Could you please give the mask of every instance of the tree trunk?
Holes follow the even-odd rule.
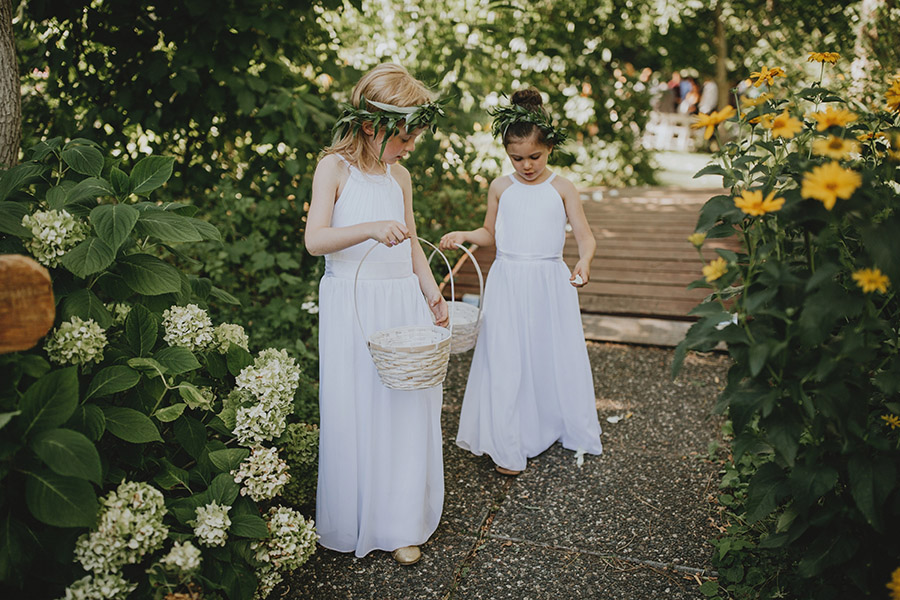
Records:
[[[21,137],[21,106],[19,74],[12,25],[12,0],[0,0],[0,168],[8,168],[17,164]]]
[[[714,41],[716,49],[716,74],[715,78],[718,89],[718,110],[722,109],[730,103],[730,88],[727,73],[727,49],[726,30],[722,15],[721,3],[717,2],[714,9],[715,31],[715,37]]]

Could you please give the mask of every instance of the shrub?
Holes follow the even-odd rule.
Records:
[[[894,286],[900,284],[900,186],[897,179],[900,156],[899,80],[872,105],[885,108],[867,109],[862,102],[844,100],[818,83],[795,92],[778,89],[779,73],[764,69],[753,77],[768,80],[771,96],[749,109],[741,100],[736,119],[742,136],[722,147],[715,163],[700,172],[720,174],[731,193],[711,198],[702,209],[696,230],[709,238],[739,235],[743,242],[743,252],[716,250],[720,258],[704,267],[704,277],[692,285],[712,289],[711,296],[691,312],[699,318],[677,350],[674,369],[677,373],[686,349],[708,350],[724,341],[734,361],[717,408],[728,413],[732,424],[735,474],[728,486],[745,485],[746,496],[732,506],[737,524],[760,526],[761,535],[746,528],[725,538],[751,540],[757,557],[785,553],[789,577],[779,582],[798,598],[881,596],[900,555],[896,528],[900,513],[900,487],[898,483],[900,407],[900,307]]]
[[[29,160],[0,175],[0,246],[4,252],[29,253],[49,267],[58,308],[55,328],[36,349],[0,356],[0,426],[4,430],[0,458],[0,585],[9,594],[32,597],[150,598],[178,592],[247,599],[266,596],[284,572],[302,564],[316,548],[313,524],[296,511],[273,503],[291,475],[278,450],[278,440],[293,417],[301,376],[298,364],[283,350],[266,348],[253,357],[244,328],[234,323],[215,323],[208,314],[211,303],[235,304],[236,300],[205,278],[187,275],[172,264],[185,257],[178,244],[220,240],[219,231],[187,204],[152,202],[147,196],[166,182],[173,170],[171,158],[146,156],[127,173],[90,141],[55,138],[30,149]]]
[[[310,505],[315,499],[317,483],[317,474],[319,429],[314,425],[299,422],[289,424],[282,438],[283,456],[288,465],[291,474],[291,478],[281,495],[284,500],[296,508],[302,509]]]

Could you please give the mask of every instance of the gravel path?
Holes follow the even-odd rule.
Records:
[[[320,548],[312,559],[274,591],[272,598],[336,600],[340,599],[539,600],[563,598],[644,599],[702,599],[698,585],[711,575],[711,546],[706,540],[717,533],[714,509],[710,502],[717,490],[718,466],[709,456],[709,444],[720,441],[720,419],[710,414],[717,395],[724,384],[729,358],[719,354],[688,356],[683,372],[675,382],[668,377],[673,350],[650,347],[587,343],[595,378],[596,403],[603,428],[604,454],[599,457],[586,456],[582,467],[577,465],[573,454],[557,444],[531,461],[523,474],[513,479],[494,472],[490,458],[473,456],[453,444],[472,351],[452,357],[445,387],[443,418],[446,501],[440,526],[423,549],[423,561],[412,567],[400,567],[385,552],[374,552],[361,559]]]

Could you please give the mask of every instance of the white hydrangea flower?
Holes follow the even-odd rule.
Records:
[[[238,468],[231,472],[235,483],[242,484],[240,495],[248,495],[256,502],[273,498],[279,494],[290,479],[287,463],[279,457],[277,449],[273,448],[258,447],[252,449],[250,456],[241,463]]]
[[[112,325],[115,326],[123,325],[132,308],[131,304],[120,302],[106,303],[106,307],[112,315]]]
[[[232,506],[221,505],[214,501],[209,504],[196,508],[196,520],[187,522],[194,527],[194,533],[200,543],[209,547],[224,546],[227,538],[227,531],[232,523],[228,514]]]
[[[64,600],[125,600],[129,594],[137,588],[137,584],[130,582],[117,573],[105,573],[107,574],[88,575],[72,583],[65,591]]]
[[[283,581],[283,577],[281,573],[271,565],[266,564],[261,567],[256,568],[255,573],[258,579],[258,585],[254,595],[254,600],[265,600],[271,593],[277,585]]]
[[[249,346],[249,339],[243,327],[237,324],[223,323],[216,327],[214,331],[215,344],[217,349],[220,353],[225,354],[232,344],[247,350]]]
[[[316,314],[319,312],[319,308],[315,301],[308,301],[310,302],[305,302],[301,304],[301,309],[304,310],[310,314]]]
[[[236,378],[236,388],[239,392],[242,406],[236,409],[236,425],[233,431],[242,445],[253,447],[279,436],[286,426],[286,417],[293,409],[293,396],[299,384],[300,369],[285,350],[277,350],[269,348],[260,352],[253,364],[243,369]]]
[[[251,542],[251,548],[257,561],[264,565],[268,564],[280,571],[292,571],[306,562],[314,554],[316,542],[319,536],[315,533],[314,520],[306,520],[300,513],[293,509],[281,506],[272,506],[266,516],[269,533],[269,537],[262,540]]]
[[[51,360],[59,364],[84,365],[93,362],[102,362],[103,352],[108,342],[105,332],[93,319],[83,320],[75,315],[67,321],[62,322],[58,328],[46,340],[44,348]]]
[[[165,514],[164,499],[161,492],[147,483],[125,481],[99,501],[101,505],[98,527],[95,531],[81,535],[76,542],[74,553],[75,558],[88,571],[99,573],[112,573],[123,565],[138,563],[144,555],[161,548],[168,534],[168,529],[162,522]]]
[[[185,307],[173,306],[163,312],[163,325],[165,330],[164,339],[170,346],[178,346],[188,348],[191,352],[205,349],[213,343],[214,337],[214,330],[208,312],[195,304],[189,304]]]
[[[201,551],[189,541],[182,543],[176,541],[167,555],[161,559],[161,563],[172,570],[178,571],[186,573],[198,569],[201,563]]]
[[[26,247],[39,262],[50,267],[58,266],[60,258],[69,250],[86,238],[87,228],[83,223],[64,210],[59,211],[53,209],[45,211],[39,211],[31,215],[25,215],[22,219],[22,226],[30,230],[33,237],[25,242]]]

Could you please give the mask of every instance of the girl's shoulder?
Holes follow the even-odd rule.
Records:
[[[550,182],[550,183],[564,199],[568,195],[574,194],[577,196],[577,190],[574,184],[566,178],[556,173]]]
[[[349,170],[350,163],[342,156],[336,153],[325,153],[319,160],[316,169],[318,171],[329,171],[338,174],[343,174],[350,171]]]
[[[491,183],[488,191],[499,198],[501,194],[512,186],[514,182],[511,175],[504,175],[494,179]]]

